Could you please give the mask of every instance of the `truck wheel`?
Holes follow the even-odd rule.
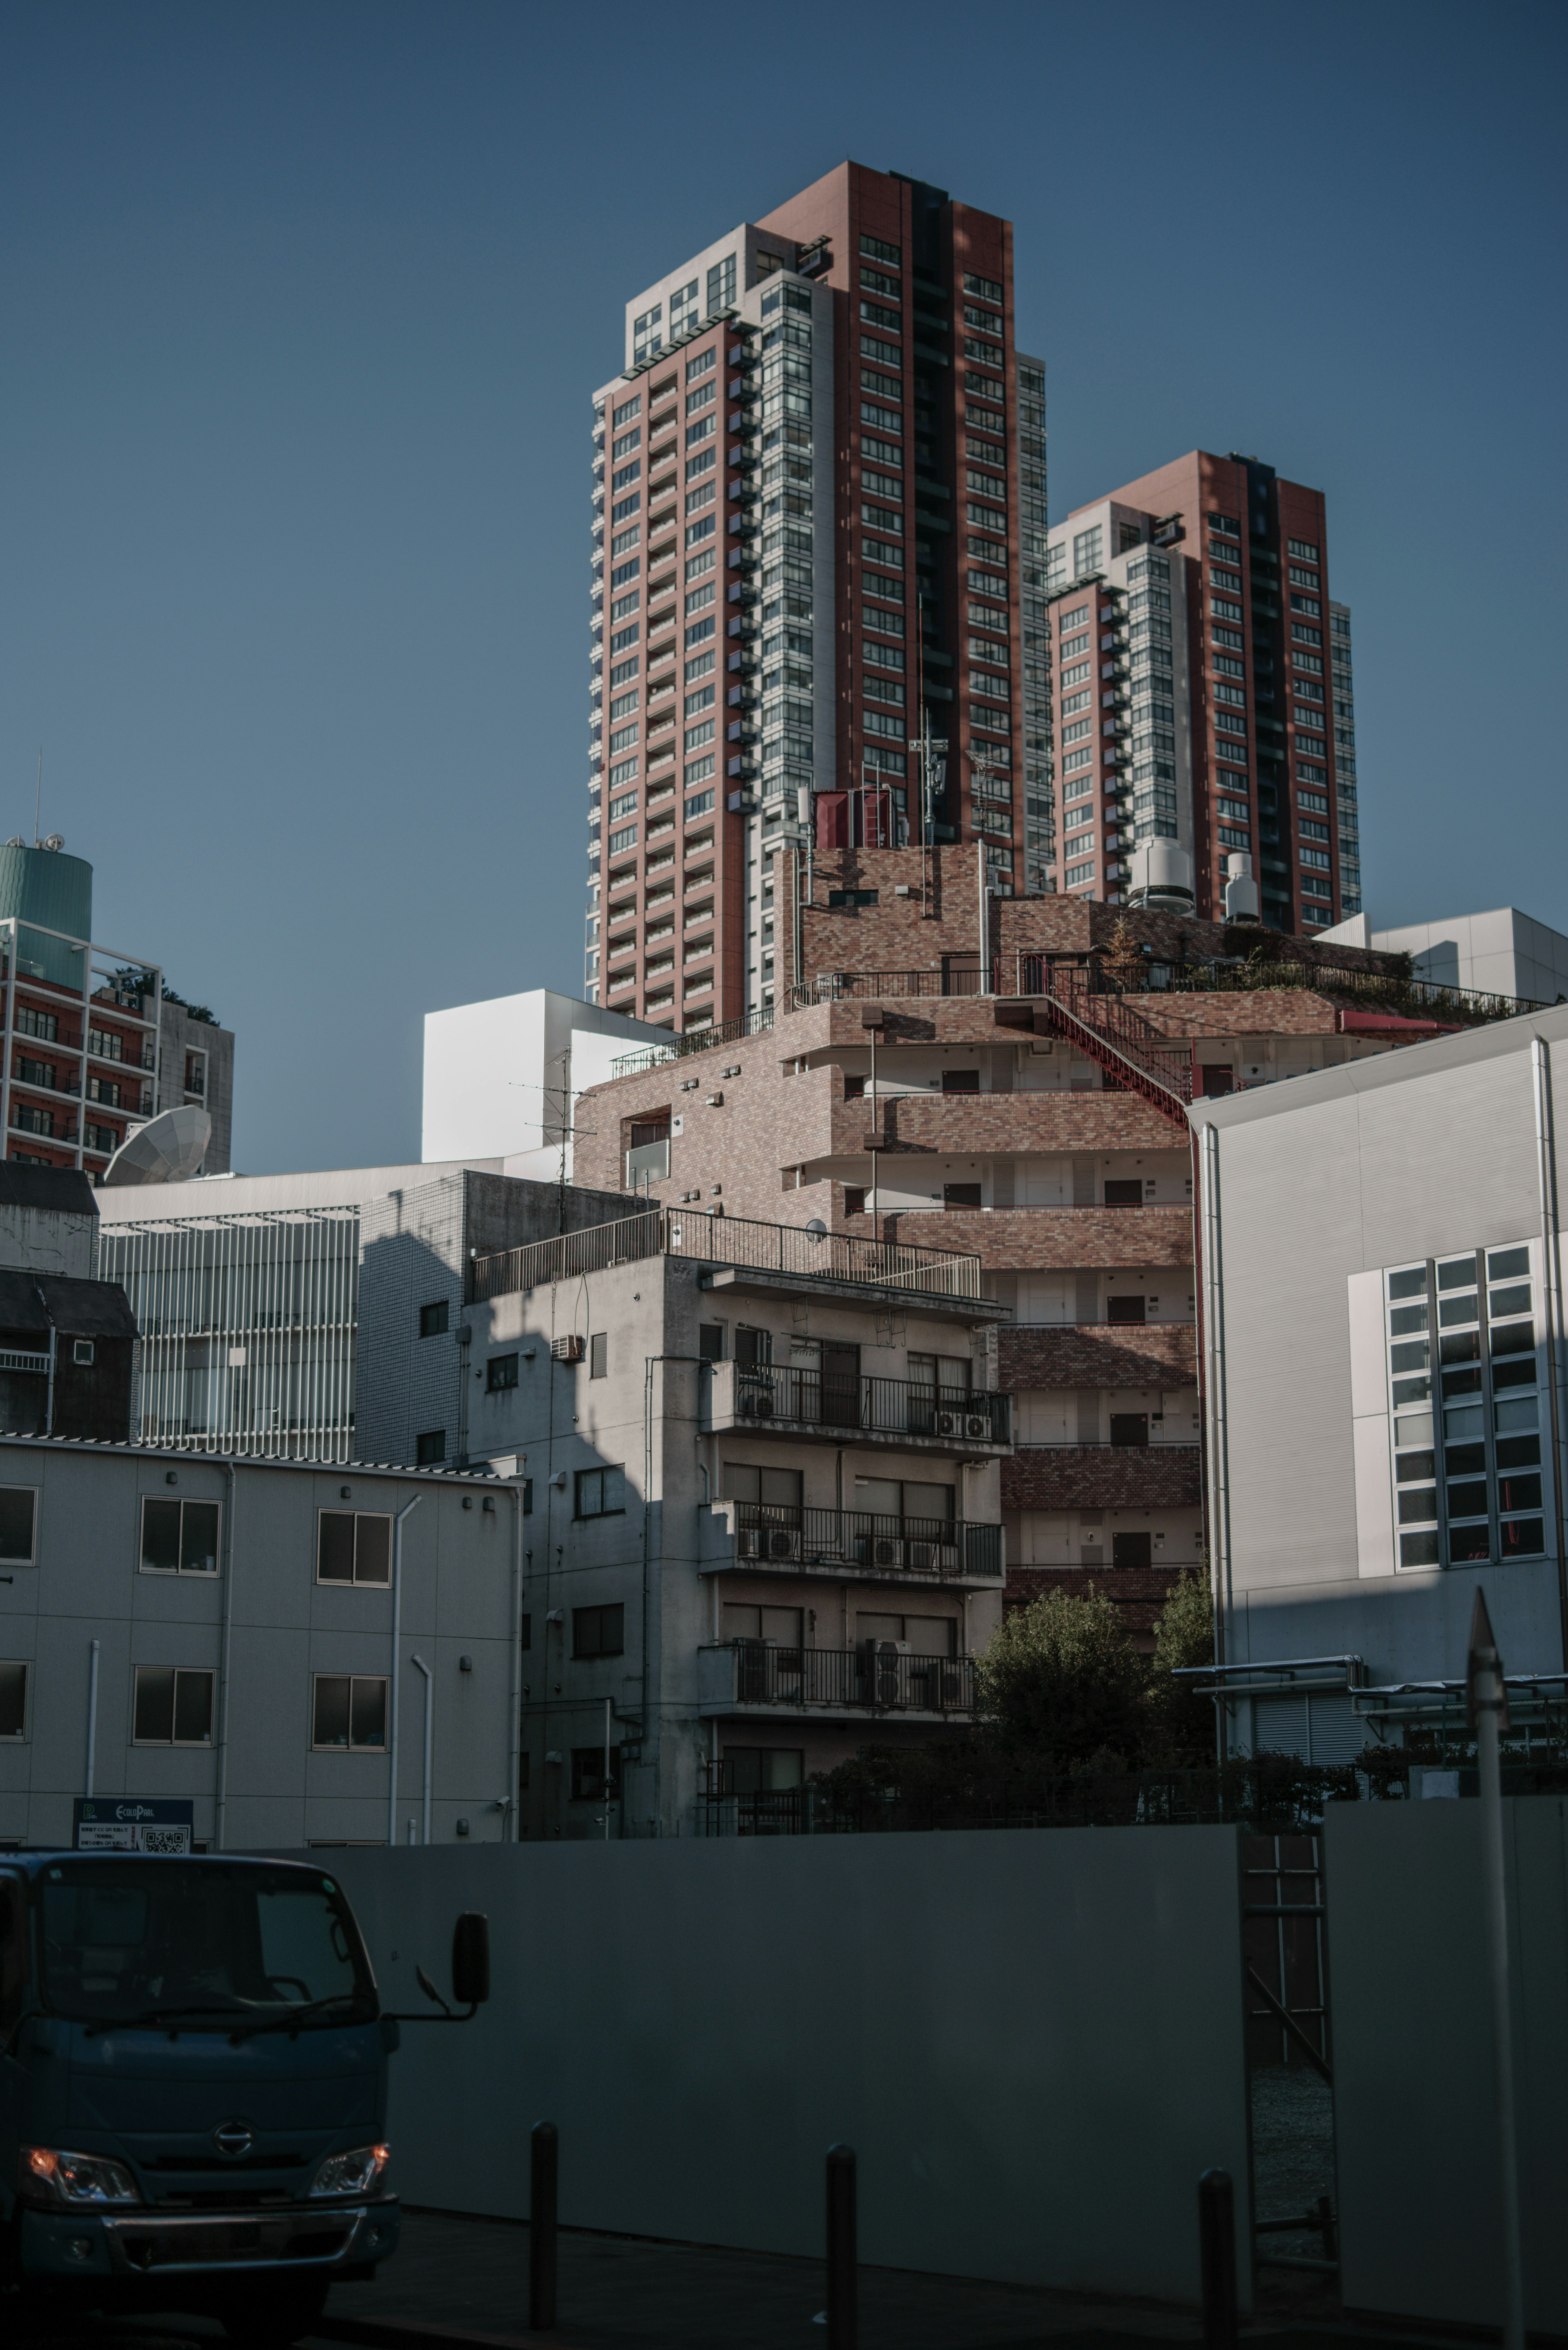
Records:
[[[243,2308],[225,2309],[222,2316],[227,2339],[254,2350],[285,2350],[310,2334],[323,2314],[327,2298],[327,2285],[317,2284],[285,2293],[258,2291],[254,2301]]]

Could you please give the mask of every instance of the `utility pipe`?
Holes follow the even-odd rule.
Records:
[[[424,1685],[421,1799],[421,1842],[427,1846],[431,1841],[431,1776],[432,1773],[432,1678],[431,1670],[418,1652],[413,1652],[410,1660],[422,1674]]]
[[[508,1798],[512,1841],[520,1841],[522,1834],[521,1807],[522,1703],[522,1627],[524,1595],[524,1567],[523,1532],[524,1480],[519,1472],[508,1482],[514,1507],[514,1533],[510,1761]]]
[[[417,1493],[396,1514],[393,1526],[391,1659],[389,1685],[388,1846],[397,1843],[398,1768],[400,1711],[399,1700],[402,1544],[403,1527],[406,1518],[419,1506],[424,1495]]]
[[[214,1850],[225,1849],[228,1762],[230,1744],[230,1711],[232,1700],[232,1645],[234,1565],[234,1529],[237,1493],[237,1467],[233,1458],[224,1462],[228,1485],[223,1532],[223,1586],[219,1704],[220,1736],[214,1829]]]
[[[100,1651],[100,1641],[95,1638],[90,1641],[88,1707],[88,1724],[85,1782],[85,1795],[89,1798],[95,1794],[96,1739]]]

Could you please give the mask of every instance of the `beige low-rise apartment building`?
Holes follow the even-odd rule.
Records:
[[[625,1221],[475,1259],[461,1337],[471,1390],[469,1460],[529,1479],[524,1591],[522,1826],[532,1836],[684,1834],[722,1825],[732,1800],[797,1786],[866,1745],[926,1736],[971,1719],[974,1662],[1002,1617],[1001,1468],[1010,1451],[1010,1405],[997,1386],[997,1302],[982,1298],[975,1255],[811,1233],[795,1225],[633,1205]]]
[[[1012,1401],[1014,1444],[1000,1471],[1010,1603],[1054,1586],[1109,1590],[1146,1644],[1175,1573],[1206,1562],[1198,1367],[1190,1102],[1339,1067],[1513,1007],[1410,983],[1399,957],[1152,907],[1122,913],[1081,898],[988,898],[971,852],[950,848],[921,858],[893,851],[774,858],[774,901],[761,911],[776,931],[777,1006],[769,1014],[631,1053],[581,1104],[576,1180],[662,1205],[976,1255],[986,1296],[1000,1312],[997,1379]]]

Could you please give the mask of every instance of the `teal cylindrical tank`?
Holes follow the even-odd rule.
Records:
[[[60,931],[78,940],[91,941],[93,868],[86,860],[54,850],[15,842],[0,847],[0,921],[15,917],[23,922],[40,925],[42,930],[23,929],[18,939],[17,971],[79,990],[84,981],[83,956],[41,931]]]

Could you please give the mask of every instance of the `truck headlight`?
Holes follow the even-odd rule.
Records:
[[[20,2155],[20,2189],[24,2197],[73,2208],[136,2204],[141,2200],[131,2173],[120,2163],[104,2157],[60,2149],[24,2146]]]
[[[364,2195],[380,2181],[389,2164],[391,2147],[384,2143],[334,2155],[321,2163],[311,2189],[311,2196]]]

